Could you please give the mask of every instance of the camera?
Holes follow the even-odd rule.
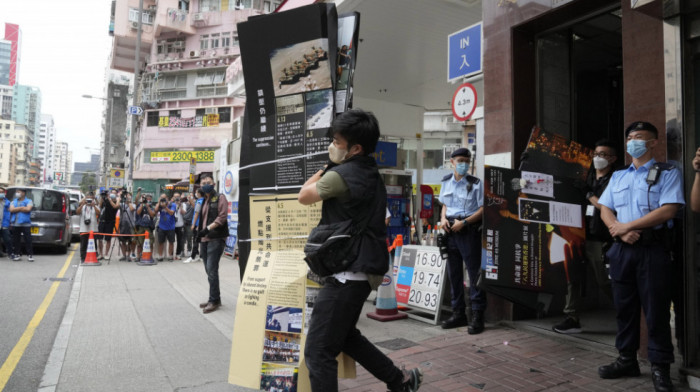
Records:
[[[441,257],[443,260],[447,260],[449,254],[448,247],[448,239],[449,233],[447,234],[440,233],[437,235],[436,242],[437,246],[438,246]]]
[[[93,201],[92,199],[86,199],[86,204],[90,205],[94,202]]]
[[[189,200],[185,197],[184,197],[180,200],[184,203],[188,201]]]
[[[144,195],[144,197],[142,197],[141,203],[147,203],[147,199]]]
[[[85,219],[84,221],[85,225],[88,225],[88,227],[91,223],[91,219]]]
[[[160,203],[167,203],[167,199],[165,198],[161,198],[160,201]]]

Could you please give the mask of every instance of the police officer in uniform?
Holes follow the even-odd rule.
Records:
[[[451,154],[451,162],[455,168],[454,173],[443,177],[439,199],[443,206],[441,212],[441,226],[447,234],[448,256],[447,264],[451,290],[453,315],[442,323],[442,328],[449,329],[469,324],[468,334],[480,334],[484,328],[484,319],[483,315],[486,307],[486,293],[476,286],[480,271],[481,263],[481,224],[483,205],[483,187],[481,181],[476,177],[467,174],[471,157],[470,151],[465,148],[459,148]],[[464,274],[464,265],[466,265],[470,283],[469,293],[472,313],[469,323],[465,311],[466,305],[463,286]]]
[[[682,283],[673,281],[670,248],[666,241],[668,231],[679,208],[684,204],[680,171],[668,164],[658,163],[652,158],[652,151],[658,144],[658,131],[652,124],[645,122],[634,122],[626,129],[627,151],[633,158],[631,166],[614,173],[606,189],[599,199],[601,206],[601,216],[615,241],[608,254],[618,330],[616,340],[619,357],[612,363],[598,368],[600,378],[609,379],[641,375],[635,352],[639,349],[640,327],[640,307],[644,310],[648,332],[648,358],[651,363],[652,377],[656,391],[674,391],[670,376],[670,365],[674,360],[670,323],[670,306],[673,285]]]

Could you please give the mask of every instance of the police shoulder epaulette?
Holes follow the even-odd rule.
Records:
[[[473,184],[478,184],[480,183],[480,179],[477,177],[469,175],[466,176],[467,181]]]
[[[653,165],[655,166],[660,170],[664,171],[665,170],[671,170],[675,168],[675,166],[669,163],[665,162],[657,162]]]
[[[446,181],[452,178],[453,174],[454,173],[451,173],[443,177],[441,181]]]

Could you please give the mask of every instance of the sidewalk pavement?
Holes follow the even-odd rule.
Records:
[[[79,267],[70,301],[39,391],[181,391],[186,392],[251,391],[227,383],[237,293],[239,286],[238,263],[225,256],[221,261],[220,274],[223,305],[218,311],[204,315],[198,305],[207,299],[208,284],[202,263],[162,262],[155,266],[142,267],[133,263],[113,261],[98,267]],[[383,323],[362,316],[357,327],[399,366],[423,368],[425,376],[421,391],[598,391],[653,391],[648,364],[642,362],[642,377],[614,380],[600,380],[597,375],[597,366],[614,361],[614,356],[604,350],[582,348],[567,341],[566,335],[549,336],[487,323],[486,332],[475,336],[468,335],[465,328],[447,331],[435,326],[413,319]],[[386,391],[384,386],[358,365],[358,378],[339,380],[342,391]],[[372,303],[367,301],[364,313],[375,310]],[[672,370],[676,386],[680,388],[675,365]]]

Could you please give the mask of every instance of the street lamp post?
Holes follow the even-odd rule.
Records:
[[[107,138],[105,142],[105,158],[103,168],[104,178],[105,182],[105,186],[108,186],[107,181],[107,176],[108,170],[107,168],[108,164],[107,160],[111,161],[111,149],[112,139],[113,115],[114,103],[113,94],[108,98],[101,97],[97,97],[90,95],[86,94],[82,95],[83,98],[92,99],[99,99],[105,101],[109,101],[110,109],[110,118],[108,130],[108,134]]]

